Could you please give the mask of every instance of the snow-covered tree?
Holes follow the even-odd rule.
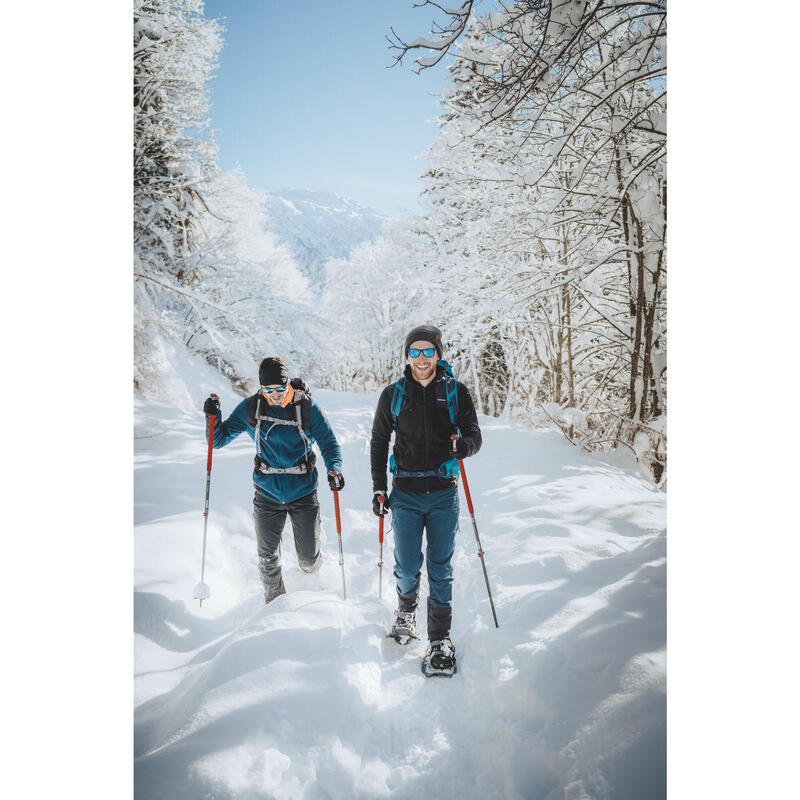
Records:
[[[246,392],[253,381],[253,364],[269,353],[281,354],[299,370],[307,371],[311,361],[310,355],[321,337],[315,330],[309,304],[309,281],[299,270],[288,248],[268,229],[270,220],[266,208],[268,195],[249,186],[242,171],[238,168],[215,176],[209,181],[205,196],[208,212],[198,219],[198,256],[194,267],[199,279],[198,292],[186,297],[187,310],[182,320],[184,344],[201,355]]]
[[[430,275],[433,262],[430,236],[426,233],[424,220],[409,218],[386,226],[375,242],[365,242],[353,249],[348,258],[328,260],[322,309],[326,332],[326,383],[330,388],[350,390],[369,390],[385,385],[396,377],[403,364],[402,344],[409,329],[427,319],[428,307],[438,299],[431,286]]]
[[[198,217],[205,211],[204,196],[209,178],[216,172],[216,147],[209,130],[210,111],[208,81],[216,65],[216,57],[222,45],[220,23],[204,18],[202,0],[134,0],[134,245],[138,268],[168,275],[180,285],[192,285],[196,280],[192,262]]]
[[[495,365],[512,364],[536,375],[532,398],[552,413],[573,436],[577,424],[581,440],[591,445],[624,444],[633,447],[659,479],[665,455],[663,426],[665,349],[664,308],[665,242],[665,3],[620,4],[556,0],[542,3],[518,2],[481,18],[474,15],[472,1],[450,11],[450,21],[440,26],[433,39],[395,40],[400,59],[411,50],[427,50],[417,61],[421,70],[438,62],[446,52],[457,52],[437,139],[429,154],[432,166],[425,177],[433,227],[450,230],[458,246],[448,250],[458,305],[471,310],[476,341],[493,342]],[[509,341],[504,339],[503,326],[512,320],[516,326]],[[530,328],[523,347],[517,325]],[[533,360],[526,366],[520,354],[533,349]]]
[[[250,188],[239,169],[221,175],[216,163],[217,151],[210,129],[209,83],[223,39],[220,23],[205,18],[202,0],[136,0],[134,10],[134,183],[135,385],[145,392],[159,392],[162,373],[170,369],[162,342],[167,339],[200,354],[245,393],[253,379],[253,364],[267,353],[279,353],[290,359],[299,371],[310,368],[316,335],[308,302],[308,284],[289,252],[268,229],[271,223],[265,208],[267,196]]]
[[[200,216],[207,213],[203,196],[215,170],[216,148],[208,127],[210,113],[207,82],[216,64],[216,56],[222,44],[219,23],[204,18],[201,0],[134,0],[134,167],[133,182],[134,204],[135,347],[135,383],[139,388],[153,390],[157,387],[160,356],[157,344],[160,336],[182,340],[181,319],[193,302],[202,302],[196,289],[201,279],[197,269]]]

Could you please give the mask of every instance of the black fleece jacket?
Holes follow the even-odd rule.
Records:
[[[445,392],[445,370],[438,365],[435,379],[425,388],[416,381],[408,364],[405,369],[407,395],[398,418],[393,452],[398,468],[409,471],[424,471],[435,469],[453,456],[451,435],[455,432],[449,416]],[[391,383],[381,394],[373,422],[370,450],[373,491],[387,491],[387,463],[390,440],[393,429],[390,409],[395,384]],[[456,380],[458,405],[457,424],[467,451],[465,457],[476,454],[483,443],[473,401],[469,392],[463,384]],[[393,478],[393,487],[405,491],[427,493],[443,490],[456,485],[458,479],[437,477],[409,478]]]

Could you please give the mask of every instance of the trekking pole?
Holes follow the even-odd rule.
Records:
[[[194,587],[193,598],[199,599],[201,608],[203,600],[210,597],[210,590],[207,584],[204,583],[204,575],[207,533],[207,529],[212,461],[214,431],[216,415],[208,415],[209,426],[208,441],[207,468],[207,476],[205,493],[204,522],[202,554],[201,569],[201,578],[199,583]],[[217,395],[211,393],[211,398],[218,400]]]
[[[379,516],[379,559],[378,563],[379,575],[379,599],[381,599],[382,593],[382,575],[383,557],[384,525],[384,519],[383,515],[384,509],[384,495],[379,495],[379,499],[381,516]]]
[[[485,563],[484,554],[479,537],[477,525],[466,473],[462,459],[457,459],[460,471],[463,481],[464,489],[478,549],[478,557],[480,558],[493,617],[496,628],[500,628],[499,627]],[[453,442],[453,449],[455,452],[457,435],[452,436]]]
[[[339,563],[342,573],[343,597],[346,601],[346,596],[345,575],[343,561],[343,552],[341,530],[341,524],[338,491],[333,491],[335,511],[336,524],[338,539],[339,559]],[[332,475],[338,475],[338,472],[334,471]]]

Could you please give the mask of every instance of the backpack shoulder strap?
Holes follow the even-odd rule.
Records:
[[[395,383],[392,398],[390,404],[390,411],[392,419],[392,428],[396,429],[398,417],[402,408],[406,395],[406,377],[404,376]]]
[[[311,399],[303,392],[295,392],[300,395],[298,400],[294,403],[297,428],[304,445],[307,457],[309,452],[313,452],[312,448],[313,438],[310,432],[310,419]]]
[[[445,396],[448,408],[448,412],[451,423],[457,431],[458,402],[457,385],[452,368],[448,362],[441,360],[437,363],[445,369]]]
[[[260,393],[255,394],[247,397],[245,407],[247,423],[248,427],[255,428],[257,423],[257,410],[259,402]]]
[[[299,396],[299,400],[296,404],[296,418],[304,432],[311,436],[311,397],[305,392],[300,392],[296,391],[295,394]]]
[[[445,389],[449,415],[451,423],[455,426],[457,425],[458,408],[457,385],[455,379],[451,376],[447,376],[445,380]]]
[[[260,395],[257,395],[254,410],[254,414],[255,422],[254,426],[255,430],[255,439],[257,455],[259,458],[261,455],[260,433],[261,423],[261,399]]]

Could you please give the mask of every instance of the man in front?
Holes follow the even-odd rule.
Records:
[[[253,477],[254,489],[254,520],[257,540],[259,569],[267,604],[285,592],[280,560],[281,538],[287,515],[291,521],[299,566],[304,572],[311,573],[319,569],[321,558],[319,538],[320,530],[320,508],[317,495],[317,473],[312,443],[317,441],[328,472],[328,484],[334,492],[344,487],[341,449],[323,412],[311,398],[302,381],[295,379],[290,382],[288,366],[281,357],[269,357],[262,360],[259,369],[260,390],[239,403],[227,420],[221,422],[220,402],[214,395],[205,401],[206,433],[208,437],[208,415],[216,415],[213,448],[223,447],[245,430],[256,443]]]
[[[416,615],[421,569],[423,562],[422,543],[423,529],[427,539],[425,556],[430,592],[427,602],[427,628],[429,648],[422,665],[424,674],[452,675],[456,670],[455,648],[450,638],[452,589],[452,560],[459,513],[457,461],[479,452],[482,438],[472,398],[464,385],[454,380],[449,366],[442,358],[441,332],[436,327],[425,325],[414,328],[405,339],[404,356],[407,362],[403,377],[382,391],[374,419],[371,440],[371,469],[373,485],[373,512],[380,517],[391,507],[395,547],[395,577],[397,581],[398,607],[390,636],[403,645],[416,637]],[[393,476],[393,491],[387,499],[387,459],[392,431],[395,435],[392,457],[388,460]]]

